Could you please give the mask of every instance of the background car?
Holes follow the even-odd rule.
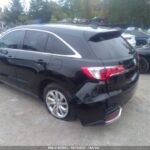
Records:
[[[140,73],[147,73],[150,69],[150,46],[144,46],[146,47],[136,48],[136,51],[138,52],[140,59],[139,57],[140,61]]]
[[[124,37],[132,47],[136,47],[136,43],[135,36],[127,33],[123,33],[122,35],[123,39]]]
[[[136,28],[132,27],[127,28],[124,32],[124,33],[130,34],[135,36],[136,41],[136,45],[139,47],[149,44],[150,43],[148,43],[150,39],[150,35],[146,32],[141,29]]]
[[[106,24],[107,20],[105,17],[100,16],[96,16],[93,18],[88,22],[93,23],[94,23],[98,25],[102,25]]]

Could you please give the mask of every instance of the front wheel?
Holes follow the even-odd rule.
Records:
[[[71,95],[66,89],[59,85],[54,83],[47,85],[44,91],[43,98],[46,106],[48,110],[52,116],[58,119],[69,121],[71,121],[75,119],[75,112],[73,107],[70,103],[69,101],[71,97]]]
[[[143,74],[148,72],[149,70],[149,63],[147,59],[143,57],[140,57],[140,73],[144,73]]]

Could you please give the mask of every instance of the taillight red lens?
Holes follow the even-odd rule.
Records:
[[[114,75],[120,74],[121,73],[125,71],[126,70],[124,66],[122,65],[116,65],[118,66],[114,66],[100,67],[81,67],[81,69],[88,77],[93,78],[100,80],[106,80],[110,77]]]

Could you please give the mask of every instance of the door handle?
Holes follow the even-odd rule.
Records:
[[[11,54],[9,57],[8,55],[8,58],[12,58]]]
[[[38,59],[38,62],[44,62],[44,60],[42,59]]]

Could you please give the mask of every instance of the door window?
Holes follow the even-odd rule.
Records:
[[[24,41],[23,48],[24,50],[37,51],[44,51],[45,47],[48,37],[48,33],[43,32],[39,31],[26,31],[25,39]]]
[[[19,49],[20,47],[22,42],[23,42],[25,31],[14,31],[10,33],[9,33],[0,39],[0,48],[4,48]]]
[[[68,46],[64,44],[61,40],[54,36],[49,36],[49,38],[47,44],[46,51],[53,54],[69,55],[74,55],[74,53]]]

